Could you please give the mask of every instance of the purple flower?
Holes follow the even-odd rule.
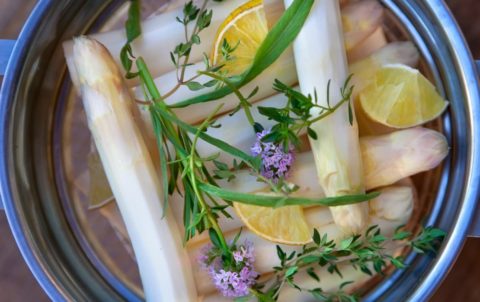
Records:
[[[233,257],[234,263],[229,264],[228,266],[223,262],[218,249],[214,247],[210,244],[203,247],[199,256],[198,259],[202,267],[208,271],[216,288],[226,297],[241,297],[249,294],[249,289],[254,285],[259,274],[255,271],[253,266],[254,262],[254,251],[253,246],[250,242],[246,242],[242,245],[237,246],[233,252]]]
[[[270,133],[270,130],[264,130],[256,134],[257,138],[255,144],[251,147],[251,151],[254,156],[260,155],[262,160],[262,175],[266,178],[273,180],[275,182],[282,178],[287,178],[289,175],[290,169],[295,159],[294,152],[294,146],[290,145],[287,154],[284,150],[282,146],[279,146],[271,142],[262,142],[261,139],[265,136]]]

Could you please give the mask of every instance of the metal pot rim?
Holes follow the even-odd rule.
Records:
[[[8,139],[6,131],[10,122],[10,115],[11,101],[14,96],[18,81],[24,61],[29,49],[33,43],[33,38],[36,34],[37,26],[47,14],[55,5],[54,1],[50,0],[40,0],[35,6],[23,27],[14,47],[7,66],[0,93],[0,118],[3,131],[0,138],[0,143],[1,147],[0,152],[0,193],[4,208],[10,228],[21,253],[31,271],[43,289],[53,301],[59,301],[64,300],[64,296],[54,282],[54,277],[48,274],[43,268],[43,264],[32,251],[30,247],[31,243],[27,237],[20,219],[21,215],[15,206],[11,201],[13,199],[9,175],[10,164],[8,160]]]

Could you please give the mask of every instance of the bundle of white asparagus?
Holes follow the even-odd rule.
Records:
[[[142,136],[138,127],[152,128],[147,114],[142,124],[136,125],[133,117],[138,113],[117,68],[101,46],[87,39],[82,38],[65,44],[65,51],[72,78],[81,91],[90,127],[120,212],[112,205],[106,215],[118,231],[131,240],[139,267],[148,301],[194,301],[198,295],[206,301],[222,301],[205,272],[201,270],[196,260],[198,249],[209,241],[206,235],[197,236],[188,243],[188,258],[180,243],[181,224],[183,212],[181,195],[173,195],[171,204],[174,213],[166,213],[162,219],[160,185],[152,160],[157,158],[156,154],[149,155],[146,147],[154,144],[151,134]],[[348,233],[360,233],[365,225],[378,224],[385,235],[392,235],[395,228],[409,221],[416,195],[415,188],[410,181],[401,180],[420,172],[435,168],[448,154],[448,146],[443,134],[424,128],[416,128],[390,133],[391,129],[380,128],[364,117],[356,105],[355,112],[364,134],[389,134],[378,136],[359,137],[355,119],[353,127],[349,124],[345,107],[313,127],[320,139],[310,141],[312,152],[299,153],[290,181],[301,186],[296,194],[307,197],[333,196],[363,192],[376,188],[383,194],[366,204],[332,208],[332,214],[326,207],[312,207],[304,210],[308,224],[336,241]],[[324,0],[316,2],[306,23],[294,44],[293,51],[289,50],[251,85],[244,88],[246,92],[258,85],[263,88],[252,101],[257,103],[253,108],[254,118],[268,128],[272,122],[257,113],[255,106],[284,106],[286,99],[269,88],[275,77],[290,85],[299,82],[301,91],[306,94],[312,93],[314,88],[324,92],[329,79],[333,87],[341,87],[349,71],[359,75],[353,80],[358,92],[374,70],[387,63],[402,63],[414,66],[418,63],[418,52],[410,42],[387,43],[381,27],[383,8],[375,1],[364,1],[344,6],[340,17],[338,0]],[[172,27],[174,17],[181,14],[178,8],[151,18],[144,23],[142,38],[133,43],[134,52],[144,57],[156,78],[157,85],[163,93],[177,82],[168,54],[159,54],[159,49],[170,50],[183,39],[176,27]],[[247,152],[255,139],[244,114],[240,112],[232,117],[225,115],[217,120],[224,127],[208,129],[207,133]],[[201,61],[201,53],[210,51],[217,27],[241,1],[226,1],[219,3],[213,2],[214,18],[210,27],[202,33],[202,44],[191,53],[194,62]],[[242,237],[253,242],[256,250],[256,271],[267,275],[278,262],[274,245],[245,230]],[[232,182],[220,182],[222,186],[235,191],[253,193],[267,190],[266,186],[246,171],[239,171]],[[94,37],[105,44],[116,59],[125,41],[124,31],[99,34]],[[320,287],[327,291],[336,289],[344,280],[325,272],[325,276],[320,283],[311,284],[313,280],[304,275],[299,275],[296,280],[307,287]],[[192,124],[203,120],[213,108],[209,105],[177,110],[180,118]],[[265,7],[270,24],[276,21],[284,9],[282,0],[265,0]],[[233,219],[220,218],[221,229],[232,238],[243,224],[232,212]],[[340,270],[347,279],[362,282],[370,277],[343,265]],[[285,289],[280,296],[280,301],[306,301],[309,297],[300,295],[295,290]],[[172,104],[201,93],[181,88],[175,97],[167,101]],[[212,146],[200,141],[197,147],[200,155],[206,157],[217,152]],[[236,103],[234,97],[227,97],[223,112],[231,110]],[[192,76],[201,66],[198,62],[186,70]],[[141,98],[135,82],[128,82],[137,98]],[[232,158],[223,152],[218,160],[230,162]],[[332,100],[339,100],[338,90],[332,90]],[[357,62],[347,67],[346,53],[350,62]],[[343,36],[342,21],[346,31]]]

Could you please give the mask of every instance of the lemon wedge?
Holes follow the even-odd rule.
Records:
[[[238,75],[247,70],[251,65],[255,55],[260,45],[268,34],[268,24],[262,0],[253,0],[247,2],[232,12],[219,27],[213,50],[212,61],[214,65],[220,65],[224,64],[222,71],[231,76]],[[235,48],[232,54],[232,60],[225,60],[222,54],[222,48],[226,40],[230,46]]]
[[[395,128],[407,128],[417,126],[433,120],[442,114],[446,108],[448,104],[439,94],[433,85],[417,70],[408,66],[399,64],[382,66],[375,74],[371,83],[360,92],[359,97],[362,108],[367,115],[373,120],[387,126]]]
[[[272,208],[248,205],[237,203],[233,203],[239,217],[250,230],[257,235],[263,238],[276,243],[292,245],[303,245],[311,242],[311,236],[313,229],[308,225],[304,216],[303,208],[299,206],[287,206],[274,209]]]

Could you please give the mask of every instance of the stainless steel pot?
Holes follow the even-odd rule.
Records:
[[[46,292],[54,301],[136,301],[142,299],[142,294],[127,284],[86,246],[66,208],[59,180],[64,175],[56,168],[55,159],[59,152],[57,131],[70,87],[60,42],[73,36],[98,28],[118,8],[122,1],[40,0],[29,18],[16,42],[0,40],[0,74],[5,74],[0,97],[0,114],[1,132],[0,165],[1,199],[12,230],[20,250],[33,273]],[[421,51],[426,68],[439,89],[450,102],[450,109],[443,121],[443,130],[449,138],[452,148],[450,157],[442,169],[437,188],[430,193],[434,203],[423,217],[423,224],[437,226],[447,231],[449,235],[436,258],[407,255],[408,268],[394,273],[381,281],[364,298],[368,301],[425,301],[440,283],[454,262],[467,236],[480,235],[480,213],[476,214],[480,177],[480,103],[479,77],[469,50],[455,21],[442,0],[382,0],[392,15],[391,19],[413,40]]]

